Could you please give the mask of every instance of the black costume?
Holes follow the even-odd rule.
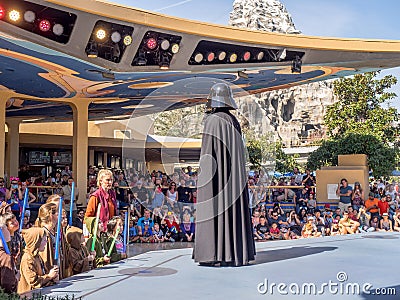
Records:
[[[236,108],[229,86],[220,83],[213,86],[208,106],[212,108],[212,113],[206,116],[202,141],[200,164],[200,172],[198,180],[198,189],[196,219],[196,236],[194,252],[194,260],[204,265],[214,265],[218,263],[236,266],[246,265],[255,258],[255,250],[249,206],[249,198],[245,165],[245,151],[239,123],[229,110]]]

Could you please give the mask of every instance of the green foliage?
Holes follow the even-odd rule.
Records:
[[[281,173],[285,173],[289,171],[294,170],[292,169],[298,165],[298,164],[295,159],[300,155],[297,154],[293,155],[289,155],[285,154],[283,150],[283,146],[281,141],[279,141],[275,143],[276,163],[275,170]]]
[[[344,134],[350,133],[371,135],[386,143],[394,141],[399,135],[399,130],[398,126],[393,126],[394,122],[398,121],[399,117],[397,110],[392,107],[384,108],[383,104],[396,97],[395,93],[385,91],[397,83],[396,77],[389,75],[381,79],[374,79],[380,72],[370,72],[363,74],[358,74],[352,77],[344,78],[335,81],[334,86],[334,93],[338,98],[338,102],[328,107],[324,120],[327,130],[328,135],[332,138],[339,138]]]
[[[271,162],[275,155],[274,150],[275,150],[273,141],[271,143],[271,136],[267,135],[262,135],[261,137],[257,137],[250,129],[244,127],[243,132],[245,137],[248,154],[249,161],[252,169],[259,169],[266,164]]]
[[[198,105],[198,106],[166,111],[159,113],[154,116],[154,132],[156,135],[167,136],[179,137],[196,138],[201,138],[201,129],[202,121],[204,117],[205,105]]]
[[[336,166],[338,162],[337,156],[341,154],[366,154],[368,157],[368,162],[370,167],[373,171],[374,176],[378,177],[385,176],[389,176],[392,170],[394,170],[396,165],[396,149],[388,146],[382,141],[373,135],[367,134],[348,133],[339,138],[323,141],[321,146],[315,151],[311,153],[308,159],[307,167],[313,170],[315,170],[323,166]]]

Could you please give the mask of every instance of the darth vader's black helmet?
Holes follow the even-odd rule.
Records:
[[[214,85],[213,85],[209,94],[207,98],[208,100],[206,104],[206,109],[220,108],[237,109],[239,109],[238,108],[233,98],[231,89],[228,84],[222,83],[218,83]]]

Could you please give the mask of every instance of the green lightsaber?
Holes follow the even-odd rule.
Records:
[[[93,231],[93,238],[91,247],[91,251],[94,251],[95,247],[95,245],[97,237],[98,226],[100,215],[101,203],[99,203],[97,208],[97,212],[96,216],[95,223]]]
[[[112,250],[114,246],[119,233],[120,229],[121,228],[117,227],[115,235],[114,235],[112,243],[107,254],[108,257],[112,256],[111,255]]]

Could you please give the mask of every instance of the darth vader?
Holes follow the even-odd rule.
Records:
[[[255,259],[255,250],[249,206],[249,197],[245,164],[245,150],[240,125],[235,116],[231,114],[231,110],[237,109],[230,87],[224,83],[218,83],[213,86],[208,97],[208,101],[206,105],[207,113],[205,117],[200,160],[200,171],[198,181],[198,192],[196,218],[196,237],[193,257],[195,261],[207,266],[238,266],[247,265],[250,261]]]

